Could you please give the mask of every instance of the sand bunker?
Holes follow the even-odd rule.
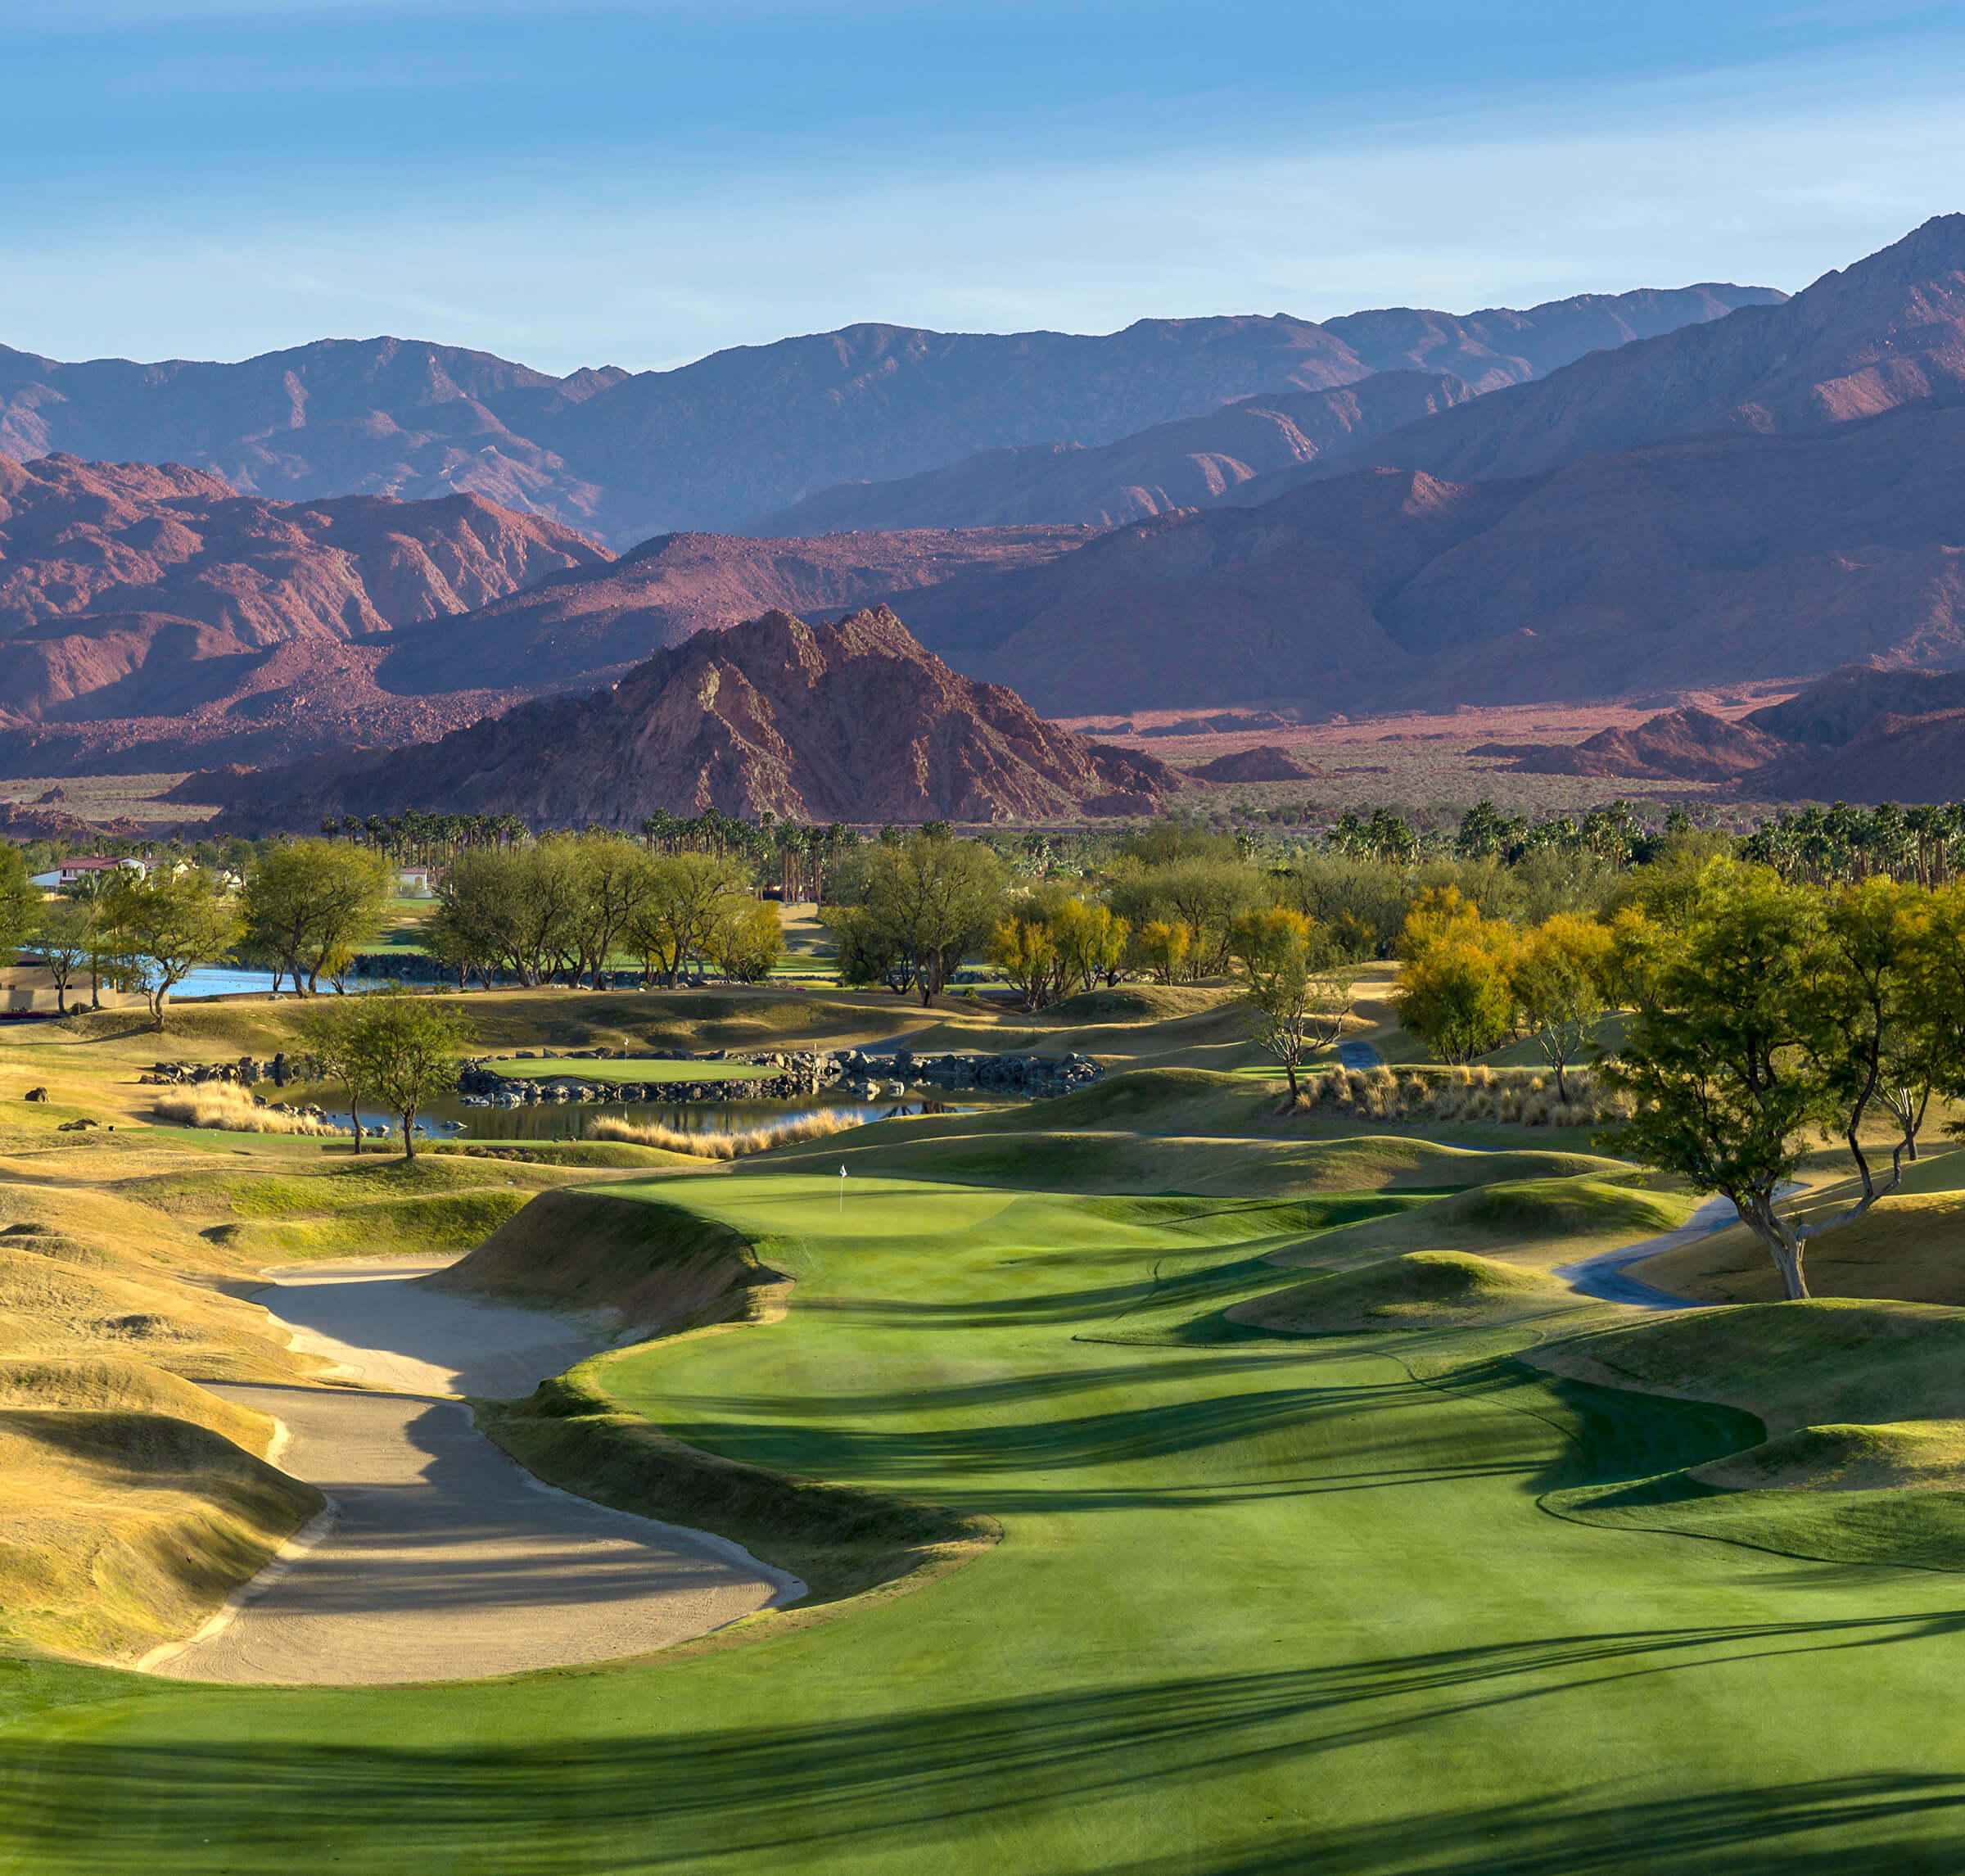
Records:
[[[333,1360],[347,1374],[373,1386],[413,1393],[466,1394],[492,1398],[517,1398],[606,1345],[605,1336],[543,1313],[500,1305],[428,1289],[412,1280],[458,1262],[454,1257],[391,1258],[312,1264],[268,1273],[276,1283],[253,1298],[291,1331],[292,1347]]]
[[[192,1642],[155,1652],[144,1666],[171,1678],[255,1683],[358,1684],[477,1677],[638,1653],[706,1633],[764,1607],[803,1594],[803,1585],[722,1539],[609,1509],[540,1485],[475,1430],[464,1405],[413,1395],[242,1384],[211,1390],[275,1416],[291,1436],[279,1462],[327,1493],[331,1507]],[[508,1395],[524,1393],[598,1345],[555,1318],[425,1291],[413,1279],[445,1259],[311,1269],[258,1297],[297,1332],[298,1345],[330,1355],[373,1384]]]

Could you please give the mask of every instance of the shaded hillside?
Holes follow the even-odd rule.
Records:
[[[1853,667],[1838,671],[1782,703],[1754,712],[1745,721],[1761,733],[1786,739],[1782,752],[1751,777],[1756,789],[1787,798],[1864,802],[1950,802],[1965,798],[1965,672]]]
[[[1392,433],[1366,450],[1364,460],[1457,479],[1532,476],[1597,451],[1624,450],[1678,437],[1705,435],[1803,435],[1821,432],[1913,405],[1951,406],[1965,401],[1965,215],[1936,216],[1893,246],[1818,281],[1791,300],[1577,359],[1535,383],[1516,387]]]
[[[1483,744],[1471,753],[1513,756],[1512,769],[1522,772],[1705,782],[1731,781],[1743,796],[1760,799],[1919,802],[1965,799],[1965,672],[1851,667],[1836,672],[1784,701],[1732,721],[1692,708],[1662,713],[1631,730],[1607,730],[1575,746]]]
[[[144,739],[127,721],[222,710],[254,730],[261,746],[287,756],[348,735],[436,734],[463,719],[455,703],[431,710],[408,699],[386,700],[370,678],[382,655],[352,656],[349,640],[368,641],[478,606],[551,572],[603,565],[607,552],[571,531],[464,495],[412,504],[362,497],[295,505],[237,496],[212,477],[176,465],[88,463],[60,454],[25,464],[0,457],[0,740],[9,763],[68,773],[85,749],[114,766],[111,753]],[[300,731],[299,739],[271,734],[282,717]],[[102,726],[84,733],[51,728],[83,724]],[[45,743],[45,762],[29,753]]]
[[[467,491],[629,545],[660,531],[730,527],[836,482],[904,476],[999,446],[1061,441],[1095,446],[1261,391],[1324,389],[1415,361],[1482,382],[1514,382],[1547,365],[1530,363],[1657,319],[1702,319],[1772,296],[1766,289],[1715,287],[1559,301],[1525,312],[1455,315],[1396,310],[1352,315],[1345,333],[1285,316],[1143,321],[1114,334],[947,334],[873,323],[723,351],[671,371],[582,370],[561,377],[466,349],[391,337],[323,341],[233,364],[102,359],[70,364],[0,346],[0,450],[25,459],[63,450],[88,458],[187,463],[219,473],[240,492],[294,500],[359,493],[421,500]]]
[[[215,472],[239,492],[287,500],[364,493],[418,500],[466,492],[588,530],[598,525],[603,492],[570,468],[541,438],[563,412],[629,375],[617,368],[579,372],[561,379],[485,353],[423,341],[385,338],[321,341],[235,363],[101,359],[69,364],[0,346],[0,450],[25,459],[62,451],[88,458],[187,463]]]
[[[98,647],[112,654],[126,626],[160,626],[138,636],[133,649],[144,654],[127,676],[35,719],[0,717],[0,773],[35,775],[142,774],[228,763],[265,765],[357,744],[403,744],[432,739],[535,694],[531,687],[449,689],[425,695],[398,694],[378,683],[377,674],[393,653],[391,634],[349,642],[312,639],[251,649],[180,620],[142,621],[114,617],[81,622],[100,635]],[[7,673],[10,656],[35,654],[41,648],[18,642],[0,644],[0,676]],[[188,646],[200,655],[179,660],[171,654]]]
[[[1262,506],[1164,516],[1112,531],[1046,567],[921,594],[909,614],[923,640],[962,669],[1013,686],[1046,713],[1061,716],[1285,698],[1330,710],[1667,693],[1750,678],[1805,678],[1855,658],[1931,665],[1965,661],[1965,409],[1917,406],[1814,436],[1714,438],[1597,456],[1535,477],[1459,483],[1389,468],[1307,483]]]
[[[844,611],[896,600],[923,587],[1040,564],[1083,544],[1085,530],[1062,527],[901,532],[786,541],[698,534],[659,536],[608,567],[571,571],[487,606],[454,626],[436,625],[404,636],[382,669],[382,681],[399,691],[438,693],[459,684],[501,685],[533,690],[594,686],[702,630],[732,626],[775,609],[796,613]]]
[[[559,570],[597,567],[612,556],[576,531],[466,495],[412,504],[364,497],[290,504],[239,496],[215,477],[175,464],[112,463],[56,454],[25,463],[0,456],[0,637],[47,636],[49,622],[89,615],[141,613],[170,615],[215,627],[249,646],[316,635],[341,640],[466,611]]]
[[[635,827],[657,809],[691,816],[708,807],[753,819],[761,810],[804,820],[988,822],[1090,811],[1149,812],[1181,778],[1153,757],[1096,745],[1038,718],[1012,693],[962,678],[922,649],[884,607],[815,627],[779,611],[724,631],[707,631],[639,666],[610,690],[528,704],[418,748],[359,752],[246,777],[192,776],[170,799],[224,803],[228,826],[264,830],[313,827],[324,813],[384,812],[440,804],[445,812],[517,813],[534,825]]]
[[[1789,743],[1838,746],[1847,744],[1882,716],[1911,717],[1965,707],[1965,672],[1852,666],[1836,671],[1787,700],[1752,712],[1742,721],[1773,738]]]
[[[1306,779],[1317,772],[1299,762],[1288,748],[1276,744],[1262,744],[1226,753],[1187,770],[1188,780],[1212,784],[1254,784]]]
[[[1658,715],[1632,730],[1610,727],[1574,745],[1488,744],[1475,747],[1470,755],[1514,757],[1511,767],[1515,772],[1713,782],[1737,778],[1759,769],[1786,751],[1783,742],[1746,722],[1737,722],[1696,708],[1683,707]]]
[[[757,523],[758,532],[775,536],[820,534],[841,529],[977,527],[1019,522],[1077,522],[1103,527],[1185,508],[1217,505],[1263,477],[1306,465],[1331,452],[1357,447],[1398,424],[1466,400],[1473,393],[1457,377],[1411,370],[1376,373],[1336,389],[1244,399],[1200,417],[1155,427],[1100,449],[1052,442],[991,451],[896,482],[848,484],[823,491]]]
[[[1837,749],[1796,751],[1756,771],[1752,779],[1755,791],[1770,798],[1853,802],[1949,802],[1965,799],[1965,709],[1953,708],[1910,716],[1886,716],[1877,718]]]

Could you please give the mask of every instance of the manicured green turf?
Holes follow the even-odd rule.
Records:
[[[732,1082],[766,1079],[779,1071],[747,1064],[712,1061],[575,1060],[550,1058],[541,1060],[493,1060],[481,1065],[491,1072],[510,1078],[540,1081],[556,1079],[639,1083]]]
[[[1684,1469],[1760,1436],[1744,1413],[1562,1381],[1501,1358],[1438,1374],[1421,1359],[1442,1332],[1333,1341],[1145,1340],[1169,1290],[1240,1291],[1259,1277],[1258,1254],[1317,1223],[1304,1202],[1104,1197],[865,1179],[760,1173],[649,1181],[648,1196],[735,1227],[798,1284],[784,1320],[641,1349],[599,1370],[616,1394],[671,1431],[719,1453],[1001,1519],[1003,1543],[928,1589],[721,1652],[462,1688],[208,1691],[52,1666],[0,1666],[0,1870],[454,1872],[464,1876],[618,1876],[621,1872],[1285,1876],[1738,1876],[1954,1869],[1965,1807],[1955,1689],[1965,1661],[1965,1587],[1947,1575],[1796,1562],[1744,1547],[1551,1517],[1541,1494]]]

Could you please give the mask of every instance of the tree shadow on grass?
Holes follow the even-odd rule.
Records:
[[[1630,1800],[1610,1791],[1568,1798],[1419,1812],[1399,1819],[1335,1829],[1292,1825],[1255,1847],[1211,1852],[1202,1847],[1099,1867],[1098,1876],[1585,1876],[1621,1870],[1662,1876],[1949,1876],[1964,1868],[1965,1775],[1903,1771],[1728,1788],[1652,1800]]]
[[[1866,1833],[1887,1833],[1904,1818],[1954,1815],[1965,1804],[1965,1777],[1909,1774],[1695,1794],[1638,1803],[1567,1793],[1477,1811],[1447,1808],[1368,1828],[1300,1822],[1327,1776],[1319,1761],[1346,1747],[1403,1738],[1406,1751],[1457,1717],[1609,1684],[1760,1657],[1954,1639],[1965,1630],[1965,1609],[1865,1617],[1609,1630],[1241,1675],[1150,1679],[968,1702],[947,1700],[778,1725],[695,1725],[692,1702],[664,1730],[666,1702],[609,1697],[617,1683],[591,1682],[594,1697],[542,1708],[517,1744],[429,1746],[432,1726],[459,1732],[519,1695],[498,1688],[459,1705],[454,1696],[402,1695],[385,1709],[350,1707],[335,1725],[335,1698],[235,1695],[171,1708],[169,1742],[119,1739],[102,1711],[87,1732],[34,1743],[15,1733],[0,1769],[0,1839],[25,1869],[141,1869],[164,1847],[208,1839],[210,1869],[296,1868],[330,1853],[346,1865],[497,1869],[501,1876],[625,1871],[667,1861],[734,1871],[915,1854],[941,1868],[986,1820],[992,1843],[1017,1819],[1039,1831],[1101,1799],[1136,1802],[1170,1838],[1163,1852],[1104,1867],[1109,1876],[1299,1870],[1536,1876],[1624,1867],[1637,1871],[1822,1870],[1832,1839],[1843,1869],[1956,1871],[1959,1862],[1846,1860]],[[1299,1815],[1275,1843],[1217,1857],[1187,1835],[1193,1807],[1181,1790],[1278,1769],[1302,1774]],[[393,1715],[400,1738],[354,1737],[357,1712]],[[1919,1857],[1940,1852],[1929,1827],[1910,1843]],[[576,1729],[554,1730],[546,1715],[580,1713]],[[1954,1856],[1956,1831],[1946,1830],[1941,1853]]]

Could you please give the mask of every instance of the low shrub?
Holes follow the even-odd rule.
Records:
[[[1502,1074],[1485,1066],[1402,1073],[1383,1066],[1368,1070],[1336,1067],[1304,1080],[1297,1107],[1330,1110],[1348,1117],[1377,1122],[1420,1119],[1448,1123],[1567,1127],[1599,1125],[1628,1116],[1629,1098],[1606,1087],[1588,1069],[1569,1074],[1566,1100],[1558,1090],[1553,1076],[1537,1072]]]

